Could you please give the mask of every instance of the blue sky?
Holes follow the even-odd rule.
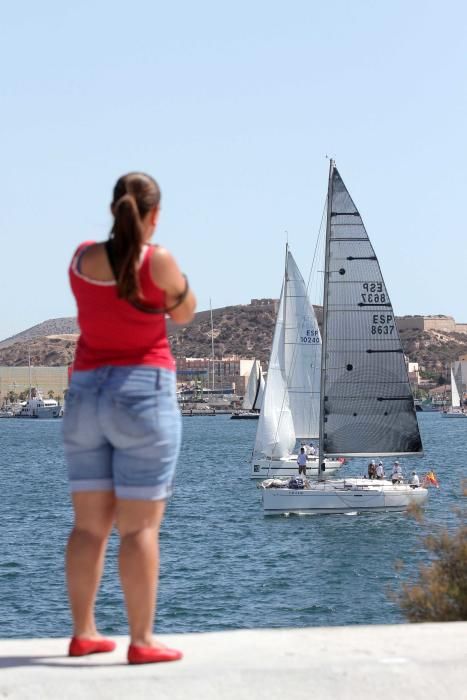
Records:
[[[105,238],[110,225],[109,204],[113,183],[121,173],[140,168],[154,175],[162,188],[162,217],[156,238],[173,252],[188,275],[202,309],[238,303],[248,303],[250,298],[279,296],[284,258],[285,231],[304,277],[308,276],[326,192],[328,165],[325,155],[332,155],[364,219],[397,314],[445,313],[467,323],[465,276],[466,242],[464,207],[466,183],[466,64],[467,6],[460,2],[320,2],[293,0],[287,2],[166,2],[106,0],[68,3],[27,1],[3,5],[0,18],[0,59],[2,63],[0,130],[2,136],[0,232],[0,339],[47,319],[74,314],[74,301],[68,289],[66,268],[73,249],[81,240]]]

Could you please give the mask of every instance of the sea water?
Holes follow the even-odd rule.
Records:
[[[404,513],[263,517],[260,491],[250,479],[249,458],[257,423],[253,421],[231,421],[229,416],[184,417],[184,438],[174,491],[161,532],[161,569],[156,630],[167,633],[262,627],[286,627],[394,623],[404,621],[397,602],[402,593],[402,583],[416,579],[418,567],[430,558],[421,540],[426,533],[457,525],[453,509],[462,503],[461,483],[466,474],[467,419],[447,419],[438,414],[419,414],[425,457],[400,459],[406,476],[415,468],[420,475],[433,468],[440,482],[440,490],[431,489],[423,523]],[[2,419],[0,427],[0,637],[66,636],[71,632],[63,569],[64,546],[72,521],[61,435],[61,420]],[[114,533],[110,539],[104,575],[96,607],[98,626],[104,634],[127,634],[127,626],[117,572],[117,538]],[[365,472],[367,460],[354,460],[342,473],[349,476]]]

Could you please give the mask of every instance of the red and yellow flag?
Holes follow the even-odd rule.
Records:
[[[423,480],[423,485],[426,486],[432,485],[436,487],[437,488],[439,488],[439,483],[435,474],[433,471],[429,471],[425,476]]]

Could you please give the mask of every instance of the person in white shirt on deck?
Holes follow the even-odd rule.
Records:
[[[301,446],[300,451],[300,452],[297,457],[298,471],[298,475],[302,474],[306,477],[306,471],[307,457],[305,453],[305,448]]]
[[[376,468],[376,478],[379,480],[383,480],[385,477],[383,464],[380,460]]]
[[[391,478],[393,484],[400,483],[403,481],[403,475],[401,467],[399,462],[395,460],[392,471]]]
[[[413,471],[412,474],[411,478],[409,483],[412,488],[417,488],[420,486],[420,482],[419,477],[416,472],[417,471]]]

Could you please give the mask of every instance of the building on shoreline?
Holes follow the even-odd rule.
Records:
[[[232,356],[220,359],[214,358],[195,358],[185,357],[176,359],[177,371],[177,384],[185,384],[191,382],[201,382],[206,388],[215,389],[233,389],[235,394],[242,396],[244,394],[253,363],[255,359],[246,359]]]
[[[45,396],[52,390],[55,396],[63,397],[65,392],[68,387],[68,366],[51,367],[43,366],[17,366],[13,367],[7,366],[0,366],[0,402],[3,402],[11,392],[17,395],[28,390],[30,386],[35,387]]]

